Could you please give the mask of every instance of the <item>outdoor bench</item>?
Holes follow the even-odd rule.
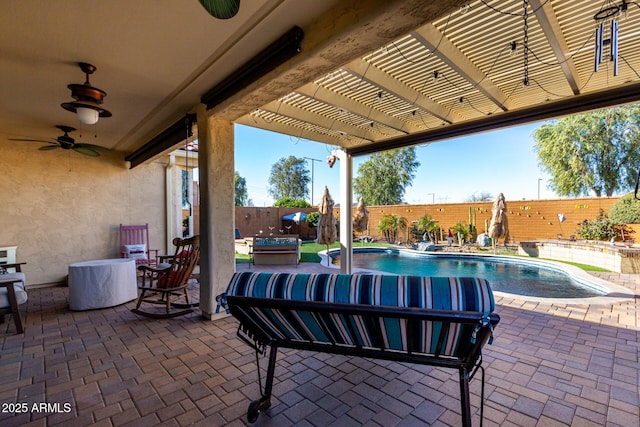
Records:
[[[482,348],[492,337],[493,329],[499,321],[499,316],[493,313],[495,306],[492,290],[487,280],[476,278],[403,276],[352,274],[260,273],[243,272],[234,274],[225,293],[218,296],[218,308],[223,307],[239,321],[238,337],[255,350],[261,398],[250,403],[247,416],[249,422],[257,421],[260,411],[269,408],[278,347],[420,364],[457,369],[459,378],[462,425],[471,426],[471,415],[469,395],[469,381],[480,368],[482,375],[480,418],[482,423],[484,398],[484,370],[482,366]],[[266,381],[263,389],[258,357],[260,353],[266,354],[266,346],[270,347]]]
[[[252,251],[253,263],[257,265],[264,264],[272,265],[277,264],[297,264],[300,256],[299,245],[299,240],[297,235],[279,235],[281,236],[259,237],[254,237],[253,242]]]

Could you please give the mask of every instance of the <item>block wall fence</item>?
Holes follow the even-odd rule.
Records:
[[[586,219],[592,220],[597,217],[601,209],[606,213],[620,197],[602,197],[598,198],[583,198],[536,200],[507,200],[507,216],[510,233],[510,243],[543,239],[556,239],[559,235],[568,240],[571,234],[579,238],[577,231],[579,223]],[[376,229],[382,216],[390,214],[405,217],[409,224],[427,214],[432,216],[445,233],[459,221],[466,224],[473,222],[479,235],[489,227],[492,214],[492,201],[487,202],[475,202],[409,205],[368,206],[369,216],[369,233],[357,233],[357,235],[367,234],[381,241],[383,237]],[[300,234],[302,238],[315,238],[316,229],[308,227],[304,221],[299,224],[281,220],[282,216],[300,211],[306,213],[317,212],[316,208],[236,207],[235,216],[235,223],[243,237],[250,237],[262,230],[264,234],[278,234],[281,229],[286,233]],[[564,215],[565,222],[559,222],[558,214]],[[405,234],[400,232],[399,239],[406,240]],[[335,209],[336,218],[339,217],[340,207]],[[289,231],[285,226],[292,226]],[[634,235],[630,238],[639,238]]]
[[[317,208],[293,208],[271,207],[237,207],[235,209],[235,227],[238,228],[242,237],[252,237],[260,233],[261,229],[263,235],[276,234],[298,234],[304,239],[314,239],[316,235],[316,228],[309,227],[305,220],[298,223],[282,220],[283,216],[299,212],[307,213],[317,212]],[[284,233],[279,233],[281,229]]]

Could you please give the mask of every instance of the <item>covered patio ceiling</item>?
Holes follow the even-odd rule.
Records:
[[[636,2],[569,0],[367,0],[327,0],[300,5],[298,0],[242,0],[239,13],[228,21],[212,18],[197,1],[144,0],[112,2],[7,0],[0,7],[0,77],[3,93],[0,102],[0,141],[18,137],[49,138],[60,136],[55,124],[79,127],[75,135],[129,156],[187,113],[194,112],[204,94],[296,25],[305,31],[299,54],[211,107],[208,113],[226,120],[341,147],[354,156],[401,146],[427,143],[466,134],[640,100],[640,7]],[[104,105],[114,117],[101,119],[96,126],[80,126],[76,118],[59,105],[72,99],[66,85],[85,81],[77,62],[90,62],[98,67],[90,82],[108,93]],[[598,72],[594,72],[595,14],[604,9],[624,5],[628,14],[619,13],[619,74],[614,77],[613,64],[606,56]]]
[[[342,147],[350,154],[357,155],[410,145],[421,144],[477,132],[547,119],[603,107],[636,101],[640,98],[640,7],[637,3],[573,0],[479,0],[455,9],[395,40],[314,80],[236,120],[243,124]],[[614,63],[610,58],[610,18],[598,22],[605,22],[604,60],[595,72],[596,14],[606,15],[618,6],[622,8],[614,17],[619,25],[618,75],[614,75]]]

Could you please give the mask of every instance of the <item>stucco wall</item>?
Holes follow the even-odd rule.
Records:
[[[0,204],[0,246],[17,245],[17,261],[26,263],[27,286],[59,282],[65,280],[69,264],[87,260],[119,257],[119,224],[150,223],[150,247],[160,249],[160,253],[165,253],[165,216],[164,165],[159,162],[129,170],[119,154],[105,153],[96,158],[65,150],[39,151],[37,143],[7,141],[2,139],[0,143],[0,166],[3,188]]]

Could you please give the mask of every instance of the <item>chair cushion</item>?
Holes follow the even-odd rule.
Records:
[[[146,244],[136,244],[132,245],[125,245],[125,250],[127,258],[136,259],[147,259],[146,248]]]
[[[17,279],[22,281],[14,284],[14,288],[16,296],[16,299],[19,305],[27,302],[28,298],[27,293],[25,289],[25,273],[15,272],[17,273],[9,273],[0,275],[0,282],[8,281]],[[0,288],[0,307],[4,308],[10,306],[9,302],[6,288]]]

